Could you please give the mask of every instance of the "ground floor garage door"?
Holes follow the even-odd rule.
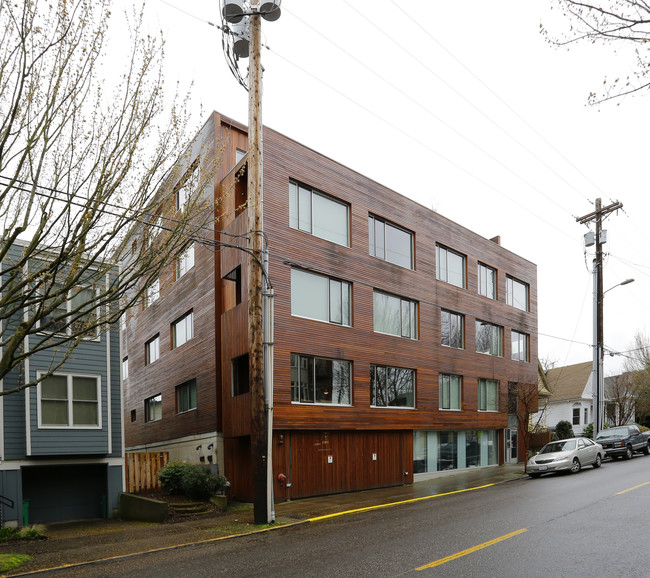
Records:
[[[107,484],[107,464],[89,464],[83,465],[49,466],[31,466],[22,468],[22,481],[23,499],[29,510],[28,519],[29,523],[44,523],[56,521],[102,517],[106,516]]]

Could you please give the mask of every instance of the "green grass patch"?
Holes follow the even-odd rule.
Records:
[[[37,524],[23,527],[19,529],[10,527],[0,528],[0,542],[6,542],[18,540],[36,540],[46,538],[46,529],[43,525]]]
[[[9,571],[14,570],[31,561],[33,559],[30,555],[14,554],[0,554],[0,572],[4,573]]]

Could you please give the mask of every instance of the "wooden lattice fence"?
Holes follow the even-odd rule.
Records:
[[[169,452],[151,452],[149,453],[126,453],[125,457],[126,477],[126,492],[133,492],[156,489],[160,489],[162,487],[157,478],[158,473],[169,460]]]

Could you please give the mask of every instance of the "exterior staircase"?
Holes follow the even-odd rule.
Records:
[[[168,505],[170,514],[179,517],[189,517],[204,514],[209,511],[204,502],[187,502],[185,503],[176,503]]]

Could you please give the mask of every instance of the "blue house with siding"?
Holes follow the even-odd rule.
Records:
[[[25,524],[110,516],[117,509],[119,496],[124,487],[123,458],[123,441],[119,330],[117,325],[105,327],[95,335],[80,341],[63,364],[55,373],[34,386],[0,397],[0,521],[5,525],[21,526]],[[45,349],[28,356],[0,381],[0,388],[7,391],[36,379],[56,363],[57,350]],[[7,335],[16,319],[0,319],[4,327],[3,338],[7,340]],[[30,340],[37,340],[33,334],[24,339],[24,350],[30,351]],[[19,246],[11,248],[7,258],[12,260],[12,252],[23,250]]]

